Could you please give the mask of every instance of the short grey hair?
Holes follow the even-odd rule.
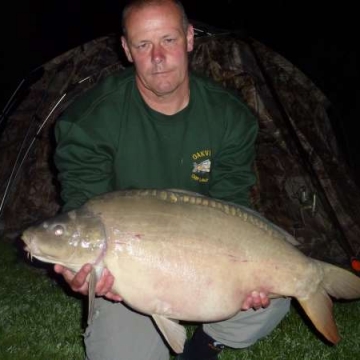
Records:
[[[138,9],[143,8],[147,6],[157,5],[161,5],[168,2],[171,2],[175,4],[179,10],[182,18],[182,24],[185,34],[189,25],[189,21],[182,3],[178,0],[130,0],[125,6],[122,12],[122,16],[121,21],[123,34],[126,38],[126,25],[125,27],[126,20],[130,12],[134,9]]]

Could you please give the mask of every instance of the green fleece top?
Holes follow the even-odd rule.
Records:
[[[120,189],[141,188],[160,188],[185,189],[213,197],[249,206],[249,190],[256,180],[252,167],[255,154],[254,148],[258,127],[256,120],[246,105],[234,95],[209,79],[190,74],[190,100],[188,106],[175,115],[165,115],[151,109],[143,100],[136,86],[134,70],[131,68],[108,77],[73,103],[57,122],[55,130],[57,145],[55,156],[55,163],[59,172],[58,177],[62,187],[61,195],[64,202],[63,212],[75,208],[95,195]]]

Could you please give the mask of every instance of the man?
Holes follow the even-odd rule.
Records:
[[[180,188],[249,206],[249,190],[256,180],[253,172],[254,148],[257,132],[257,123],[250,111],[237,97],[209,80],[188,73],[188,52],[193,50],[194,32],[179,1],[170,0],[134,0],[127,5],[123,13],[123,30],[122,45],[128,59],[135,66],[119,74],[109,77],[72,106],[57,124],[56,135],[58,143],[55,158],[61,184],[65,211],[79,206],[94,195],[118,189],[135,188]],[[113,276],[106,269],[97,285],[96,313],[85,335],[87,359],[115,360],[164,360],[169,358],[169,351],[150,319],[129,309],[121,303],[121,294],[112,293]],[[248,346],[269,333],[281,320],[289,309],[289,299],[279,299],[272,301],[270,305],[266,294],[254,292],[245,300],[239,315],[227,321],[201,326],[186,347],[180,359],[191,360],[217,359],[217,355],[224,345],[239,348]],[[88,263],[75,275],[60,265],[55,265],[55,271],[61,273],[74,291],[86,294],[88,287],[86,279],[92,267]]]

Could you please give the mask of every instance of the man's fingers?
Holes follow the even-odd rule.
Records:
[[[62,274],[63,270],[64,272],[65,267],[61,265],[57,264],[55,264],[54,267],[54,271],[59,274]]]
[[[109,300],[116,301],[114,302],[119,302],[123,300],[121,296],[112,292],[109,292],[105,294],[104,297]]]
[[[86,295],[88,294],[88,277],[92,270],[91,264],[85,264],[75,275],[71,270],[61,265],[57,264],[53,267],[55,272],[62,275],[73,291]],[[114,277],[106,267],[96,285],[96,296],[103,296],[110,300],[117,301],[122,301],[122,298],[117,294],[111,292],[114,282]]]
[[[103,271],[102,275],[97,284],[96,289],[96,295],[101,296],[106,296],[107,293],[111,292],[112,287],[114,282],[114,278],[107,268],[106,267]]]
[[[111,291],[112,288],[114,283],[114,278],[113,276],[107,268],[104,268],[102,275],[97,284],[96,289],[96,295],[99,296],[103,296],[109,300],[116,301],[118,302],[122,300],[121,296]]]
[[[68,283],[73,291],[78,292],[84,295],[88,295],[88,283],[87,279],[93,267],[89,264],[85,264],[75,275],[73,275],[72,279],[69,279]],[[64,277],[66,276],[65,274]]]
[[[88,291],[88,287],[87,278],[93,267],[89,264],[85,264],[75,275],[71,270],[61,265],[57,264],[53,266],[55,272],[62,275],[64,279],[69,285],[72,290],[80,293],[87,296]]]
[[[251,295],[252,297],[253,302],[252,307],[256,309],[258,309],[262,306],[262,302],[259,292],[255,291],[253,291]]]
[[[59,274],[62,275],[67,283],[70,284],[72,280],[74,277],[74,273],[72,272],[68,269],[61,265],[56,264],[55,266],[54,264],[54,271]]]
[[[82,288],[87,281],[87,278],[90,273],[92,269],[92,267],[90,264],[86,264],[76,273],[71,282],[71,285],[73,289],[78,289]]]
[[[266,294],[262,292],[260,292],[260,294],[258,295],[260,295],[262,307],[266,308],[267,307],[270,305],[270,300],[267,294]]]
[[[250,299],[251,298],[247,297],[244,302],[241,309],[243,310],[247,310],[251,308]]]
[[[251,308],[257,310],[261,308],[266,308],[270,303],[270,299],[269,299],[267,294],[263,292],[254,291],[249,295],[248,295],[243,304],[242,309],[243,310],[247,310]]]

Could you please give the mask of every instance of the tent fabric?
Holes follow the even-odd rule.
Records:
[[[337,146],[336,138],[327,115],[328,101],[325,95],[297,68],[279,54],[252,38],[246,38],[234,32],[196,36],[194,49],[190,57],[190,69],[204,74],[232,89],[247,103],[259,120],[260,131],[257,143],[256,173],[258,181],[252,193],[253,207],[266,217],[296,237],[300,244],[299,248],[308,256],[349,267],[349,258],[360,252],[360,230],[359,191],[354,182]],[[56,120],[69,104],[103,78],[116,71],[120,71],[128,65],[120,54],[117,36],[112,34],[94,40],[66,52],[40,67],[39,79],[29,86],[27,94],[9,117],[0,139],[0,195],[7,194],[1,217],[5,231],[20,230],[34,222],[54,215],[61,207],[56,172],[52,160],[55,143],[53,137],[53,127]],[[13,168],[25,155],[25,159],[16,177]],[[9,176],[12,184],[8,192]]]
[[[96,39],[73,49],[53,59],[38,69],[35,77],[39,78],[25,90],[25,96],[16,109],[9,117],[0,139],[0,194],[7,194],[5,203],[2,208],[2,226],[6,231],[20,229],[27,226],[33,222],[55,214],[59,209],[61,204],[58,193],[58,185],[56,181],[56,171],[53,166],[51,158],[54,150],[53,125],[59,115],[79,95],[89,89],[101,79],[111,73],[124,68],[117,53],[117,42],[114,36]],[[12,185],[8,191],[9,177]],[[26,156],[24,163],[19,167],[24,156]]]

